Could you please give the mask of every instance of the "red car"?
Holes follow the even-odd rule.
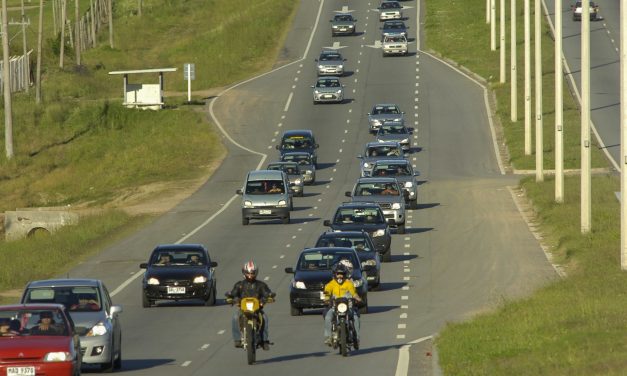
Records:
[[[75,330],[74,324],[64,306],[59,304],[22,304],[0,306],[0,375],[13,376],[57,376],[66,375],[71,376],[80,375],[81,359],[79,337]]]

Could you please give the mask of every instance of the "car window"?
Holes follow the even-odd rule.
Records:
[[[342,59],[341,55],[337,54],[334,54],[324,53],[325,54],[321,54],[319,60],[322,61],[335,61],[342,60]]]
[[[276,194],[285,192],[285,187],[282,180],[259,180],[255,181],[248,181],[245,189],[245,193],[251,195],[255,195]]]
[[[363,183],[357,184],[355,188],[354,195],[359,196],[382,195],[388,195],[397,196],[401,194],[396,183],[385,182],[387,183]]]
[[[65,286],[61,287],[37,288],[27,290],[25,296],[24,303],[52,303],[63,304],[68,310],[73,311],[89,312],[94,311],[100,311],[103,306],[102,298],[98,288],[89,286]]]
[[[378,224],[385,223],[383,215],[379,208],[371,207],[369,208],[340,208],[336,213],[334,219],[334,223],[339,224],[350,224],[355,223],[362,224]]]
[[[335,21],[352,21],[353,19],[351,15],[336,15],[334,18]]]
[[[205,255],[205,253],[200,250],[194,249],[169,250],[166,249],[160,250],[154,253],[151,259],[151,265],[158,267],[166,266],[175,267],[181,267],[192,266],[207,265],[208,261]]]
[[[323,79],[321,79],[317,82],[316,86],[322,88],[326,88],[339,87],[341,86],[339,82],[339,80]]]
[[[296,162],[300,165],[304,165],[311,164],[309,155],[305,154],[301,155],[296,155],[286,154],[281,158],[285,161],[292,161]]]
[[[286,149],[293,149],[308,148],[312,147],[314,143],[311,137],[307,136],[303,136],[299,135],[300,136],[289,136],[283,137],[281,144],[281,148]]]
[[[376,164],[373,168],[373,176],[408,176],[412,175],[409,166],[406,164]]]

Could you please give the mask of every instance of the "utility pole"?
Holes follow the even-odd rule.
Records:
[[[544,180],[543,165],[543,114],[542,91],[542,80],[541,37],[541,0],[535,0],[535,34],[534,38],[535,48],[535,91],[536,101],[535,103],[536,119],[535,125],[536,129],[535,133],[536,137],[536,146],[535,150],[536,156],[536,182],[540,182]]]
[[[627,67],[627,0],[621,0],[620,7],[620,78],[620,93],[621,139],[621,153],[622,157],[621,166],[621,198],[620,202],[621,208],[621,270],[627,270],[627,176],[627,105]]]
[[[74,45],[75,49],[75,53],[76,65],[79,66],[81,65],[81,44],[80,27],[79,0],[75,0],[75,41]]]
[[[486,24],[489,24],[490,22],[490,6],[491,0],[486,0]]]
[[[496,49],[496,12],[495,8],[496,8],[495,4],[496,0],[490,0],[491,12],[491,17],[490,15],[491,21],[490,25],[491,27],[491,51],[495,51]]]
[[[60,52],[59,67],[63,69],[64,63],[64,59],[65,39],[66,17],[66,0],[61,0],[61,21]]]
[[[112,48],[114,47],[113,36],[113,21],[112,4],[112,0],[108,0],[107,3],[108,3],[109,23],[109,35],[110,47]]]
[[[500,9],[499,13],[500,19],[500,83],[506,83],[506,45],[505,41],[506,37],[505,32],[506,34],[505,19],[506,15],[505,14],[505,0],[500,0]]]
[[[39,9],[39,22],[38,27],[37,50],[37,56],[36,79],[36,104],[41,104],[42,99],[41,90],[41,76],[42,50],[43,28],[43,0],[40,0]]]
[[[581,30],[581,98],[582,102],[581,115],[581,234],[589,233],[591,229],[591,177],[590,172],[591,164],[590,141],[590,10],[588,1],[582,1]],[[621,103],[621,107],[625,105],[625,103]]]
[[[517,78],[518,80],[517,71],[517,42],[516,21],[517,13],[516,0],[510,0],[511,5],[510,14],[510,33],[511,37],[510,44],[511,44],[510,59],[511,76],[510,80],[511,118],[512,123],[517,121]]]
[[[24,0],[21,0],[21,18],[22,34],[23,50],[23,54],[25,62],[25,68],[23,73],[24,77],[24,81],[26,82],[25,88],[25,92],[29,94],[30,88],[30,62],[29,58],[27,54],[26,31],[26,19],[24,5]]]
[[[143,0],[137,0],[138,6],[138,16],[141,17],[142,15]]]
[[[564,197],[563,145],[563,77],[562,54],[562,28],[563,24],[562,9],[562,0],[555,0],[555,24],[556,22],[555,55],[555,201],[558,203],[563,203]]]
[[[525,62],[524,67],[524,85],[525,113],[524,136],[524,143],[525,155],[531,155],[531,74],[530,51],[531,47],[530,28],[530,0],[524,0],[524,58]]]
[[[4,102],[5,124],[5,150],[7,159],[12,159],[14,155],[13,145],[12,116],[12,103],[10,79],[9,45],[7,6],[6,0],[2,0],[2,39],[3,61],[2,78]]]

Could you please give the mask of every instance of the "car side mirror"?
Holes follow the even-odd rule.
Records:
[[[316,58],[313,60],[316,62],[318,62],[318,59]]]
[[[324,220],[323,223],[324,226],[329,227],[331,226],[331,221],[329,220]]]
[[[420,172],[416,171],[414,174],[414,176],[420,176]]]
[[[148,265],[147,263],[142,263],[139,265],[140,269],[147,269]]]
[[[345,194],[346,197],[352,197],[352,195],[350,191],[346,191]]]
[[[275,149],[278,150],[280,150],[280,145],[275,145]]]
[[[110,308],[110,313],[109,311],[110,316],[113,316],[114,314],[118,314],[123,312],[123,310],[122,306],[118,305],[112,305]]]
[[[309,87],[313,88],[316,86],[312,85]]]
[[[243,195],[243,193],[241,189],[237,189],[236,192],[236,194],[241,195]]]
[[[284,269],[286,273],[290,274],[294,274],[295,272],[295,270],[291,267],[287,267]]]
[[[217,267],[218,265],[218,263],[214,261],[210,262],[210,267]]]
[[[358,154],[356,158],[361,159],[363,159],[363,156],[360,154],[359,156]]]

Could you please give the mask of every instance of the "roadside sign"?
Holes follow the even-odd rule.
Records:
[[[184,66],[184,79],[187,80],[194,80],[195,78],[195,64],[191,63],[185,63]]]

